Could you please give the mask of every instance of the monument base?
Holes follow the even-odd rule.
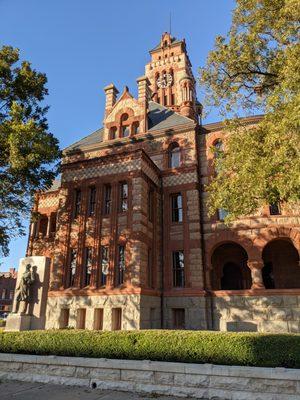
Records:
[[[31,328],[31,322],[32,316],[28,315],[24,315],[15,313],[11,313],[7,318],[5,329],[5,331],[19,331],[30,330]]]

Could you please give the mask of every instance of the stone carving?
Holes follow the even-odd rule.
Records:
[[[27,264],[25,268],[25,272],[23,274],[21,278],[18,286],[16,290],[16,303],[14,312],[16,313],[21,312],[19,313],[26,314],[28,306],[33,300],[32,296],[31,295],[31,289],[33,284],[36,280],[36,271],[37,267],[35,266],[32,267],[31,264]],[[20,305],[20,303],[22,303],[22,307],[19,312]]]

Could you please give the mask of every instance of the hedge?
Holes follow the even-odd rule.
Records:
[[[294,334],[274,334],[240,333],[200,331],[168,331],[162,330],[105,332],[81,330],[51,330],[47,331],[0,332],[0,352],[41,355],[49,355],[138,360],[150,360],[195,363],[207,363],[229,365],[300,368],[300,335]]]

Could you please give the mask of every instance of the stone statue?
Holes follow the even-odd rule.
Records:
[[[16,304],[14,312],[19,312],[20,303],[22,302],[23,304],[22,308],[19,313],[26,314],[28,306],[28,304],[32,301],[31,294],[31,290],[30,290],[33,283],[35,282],[36,278],[36,267],[31,268],[31,264],[27,264],[24,272],[21,278],[18,286],[16,290]]]

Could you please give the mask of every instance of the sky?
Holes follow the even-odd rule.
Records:
[[[104,1],[100,0],[0,0],[0,45],[10,45],[20,49],[20,58],[31,62],[34,69],[47,74],[49,95],[45,101],[50,107],[48,115],[49,130],[59,139],[62,149],[97,129],[102,125],[105,98],[103,88],[110,83],[114,83],[121,93],[126,84],[133,95],[137,95],[136,78],[144,74],[144,67],[149,60],[149,50],[159,43],[162,33],[170,30],[170,13],[171,15],[171,35],[180,39],[185,38],[194,73],[197,77],[199,67],[204,65],[209,51],[213,49],[214,40],[217,35],[224,35],[228,32],[235,3],[233,0],[120,0]],[[27,236],[11,241],[9,257],[0,259],[0,272],[12,266],[18,268],[19,258],[26,254]],[[207,123],[221,120],[217,109],[212,111],[203,122]]]

